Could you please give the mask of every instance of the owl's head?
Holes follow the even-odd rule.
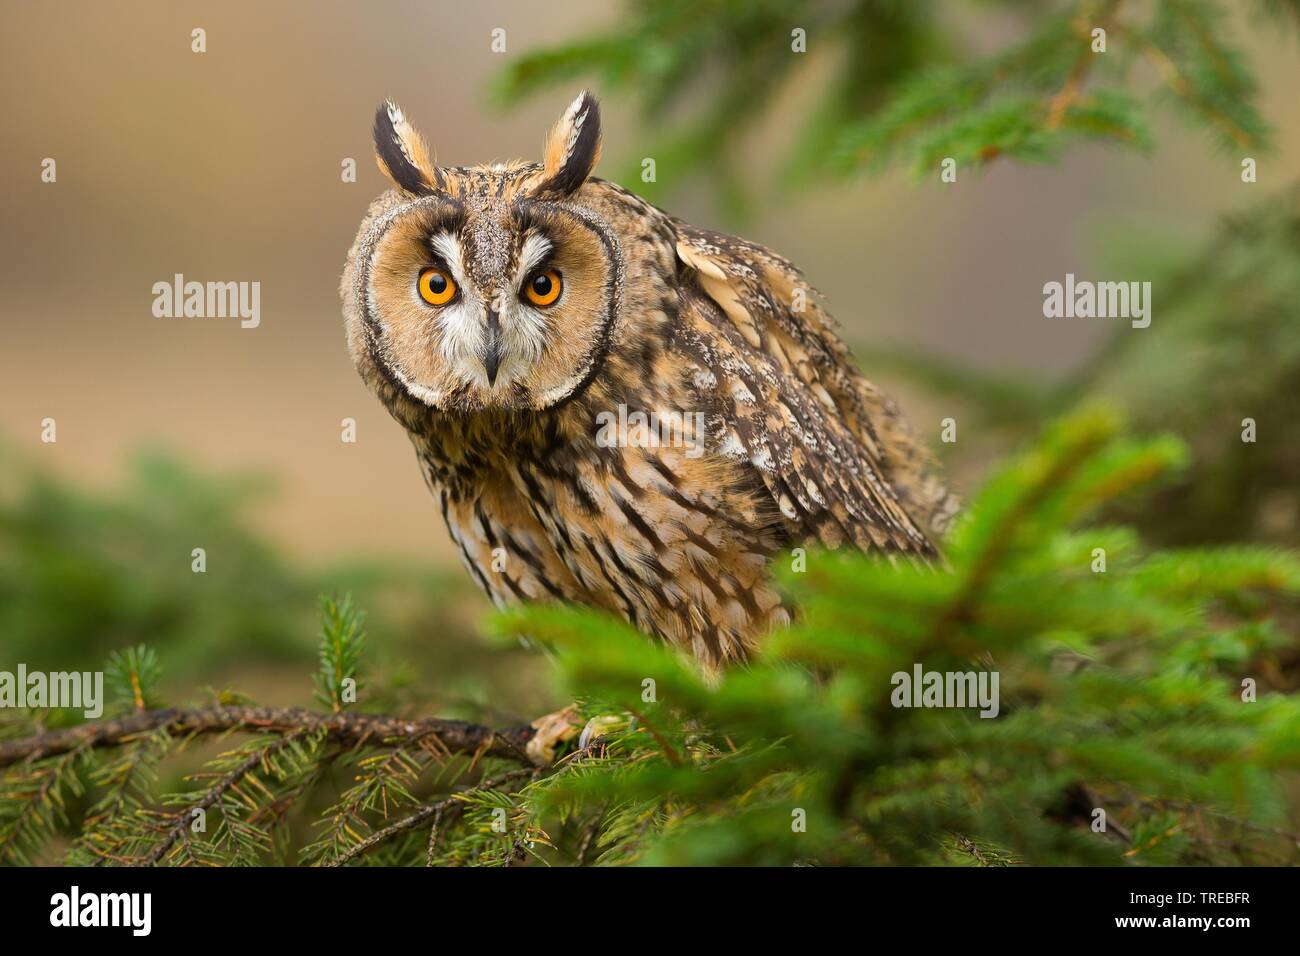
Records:
[[[601,152],[597,101],[584,91],[566,110],[547,136],[543,162],[438,168],[422,138],[394,102],[378,108],[374,129],[377,162],[394,187],[373,205],[350,256],[342,290],[353,354],[414,400],[435,409],[468,411],[492,408],[540,410],[556,406],[578,393],[601,368],[619,308],[623,267],[618,241],[606,222],[581,200],[580,194]]]

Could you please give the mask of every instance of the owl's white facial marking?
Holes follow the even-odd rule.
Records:
[[[553,250],[553,245],[547,237],[538,232],[530,231],[524,238],[519,257],[519,263],[515,273],[515,288],[522,288],[523,283],[545,260]]]
[[[452,302],[436,309],[436,336],[442,357],[464,383],[488,390],[507,389],[515,382],[523,378],[542,353],[547,323],[543,313],[519,300],[522,286],[552,251],[552,243],[539,233],[530,233],[524,240],[513,277],[503,277],[502,285],[485,287],[474,281],[465,266],[465,253],[460,240],[453,232],[442,232],[431,237],[429,244],[434,254],[448,268],[461,293]]]

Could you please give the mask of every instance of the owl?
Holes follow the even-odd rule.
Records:
[[[450,168],[436,165],[423,139],[394,102],[379,107],[373,124],[377,163],[393,186],[371,204],[347,258],[341,291],[348,345],[359,375],[411,438],[425,481],[471,576],[495,603],[562,601],[605,609],[689,654],[709,672],[747,658],[767,632],[789,623],[793,611],[772,582],[770,564],[785,549],[808,544],[928,558],[957,503],[894,403],[858,372],[819,296],[788,261],[756,244],[687,224],[613,183],[591,176],[601,151],[599,104],[584,90],[560,117],[545,139],[543,160]]]

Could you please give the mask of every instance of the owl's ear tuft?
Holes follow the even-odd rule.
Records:
[[[390,100],[380,105],[376,112],[374,126],[374,136],[377,162],[381,171],[396,185],[410,194],[429,194],[442,188],[442,176],[432,161],[425,141],[407,119],[399,106]]]
[[[585,89],[575,99],[549,132],[545,143],[543,180],[535,192],[539,196],[547,194],[565,196],[577,190],[587,179],[599,159],[601,148],[600,116],[598,102]]]

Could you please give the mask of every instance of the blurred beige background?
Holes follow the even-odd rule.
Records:
[[[603,3],[19,3],[2,0],[0,272],[4,352],[0,440],[32,459],[91,482],[115,481],[129,452],[145,443],[177,448],[203,469],[262,469],[279,477],[282,491],[263,519],[270,534],[305,556],[387,553],[448,557],[446,538],[403,433],[359,383],[345,352],[337,290],[340,268],[364,209],[383,184],[371,158],[370,124],[374,106],[387,95],[398,99],[447,164],[538,156],[545,129],[577,90],[562,89],[504,113],[488,104],[487,83],[514,53],[573,37],[617,16],[617,6]],[[830,184],[761,209],[741,231],[792,258],[826,294],[852,343],[906,342],[984,366],[1058,375],[1084,359],[1108,329],[1104,320],[1052,324],[1041,319],[1042,284],[1072,271],[1082,277],[1142,279],[1097,271],[1109,236],[1173,234],[1193,243],[1210,232],[1219,213],[1240,207],[1300,176],[1300,78],[1293,40],[1241,25],[1263,82],[1262,109],[1278,128],[1277,151],[1260,157],[1259,185],[1240,183],[1239,157],[1217,154],[1201,134],[1161,121],[1156,152],[1148,158],[1099,148],[1072,153],[1060,167],[995,166],[984,175],[961,173],[957,185],[917,184],[900,168],[854,186]],[[151,286],[180,272],[188,279],[261,282],[261,327],[245,331],[235,319],[155,319]],[[655,151],[655,136],[619,99],[604,100],[606,174]],[[784,145],[801,92],[827,65],[812,40],[807,65],[753,141],[757,181]],[[710,227],[732,229],[699,185],[686,184],[670,211]],[[886,378],[925,435],[933,436],[946,413]],[[980,41],[995,45],[1012,21],[979,23]],[[507,28],[508,53],[488,51],[493,27]],[[339,441],[344,416],[359,422],[357,445]],[[40,421],[57,419],[58,444],[40,443]],[[358,183],[339,181],[344,157],[357,159]],[[57,184],[39,181],[44,157],[57,159]],[[207,30],[207,53],[191,53],[191,29]]]

